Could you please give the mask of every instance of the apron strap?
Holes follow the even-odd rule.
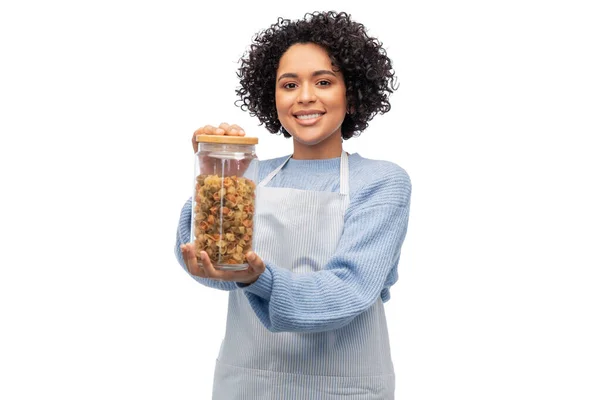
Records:
[[[348,157],[346,152],[342,151],[340,163],[340,194],[345,195],[349,195],[349,174]]]
[[[349,195],[349,174],[348,157],[346,152],[343,150],[340,159],[340,194],[345,195]],[[273,178],[286,164],[292,156],[292,155],[285,159],[283,163],[280,165],[263,179],[258,185],[259,187],[263,187],[267,185]]]
[[[292,156],[291,154],[285,161],[269,174],[259,183],[258,187],[263,187],[267,185],[278,172],[282,169]]]

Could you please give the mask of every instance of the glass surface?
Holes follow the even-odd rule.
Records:
[[[215,269],[232,270],[242,270],[248,268],[246,255],[252,248],[256,180],[258,171],[257,159],[253,145],[240,145],[205,143],[199,143],[199,149],[196,154],[194,188],[192,206],[192,235],[191,242],[195,244],[197,257],[201,251],[206,251]]]

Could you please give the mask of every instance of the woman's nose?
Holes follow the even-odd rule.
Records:
[[[307,103],[314,102],[316,99],[315,89],[312,85],[308,84],[306,84],[301,86],[298,97],[298,102],[301,103]]]

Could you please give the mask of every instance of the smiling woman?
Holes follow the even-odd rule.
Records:
[[[252,243],[254,251],[246,255],[249,266],[245,271],[216,271],[205,252],[200,252],[198,264],[194,247],[190,243],[191,199],[183,206],[178,230],[175,252],[181,265],[201,284],[230,292],[227,326],[216,366],[213,390],[213,400],[264,399],[390,400],[394,398],[395,380],[384,305],[390,298],[390,289],[398,279],[397,266],[407,229],[411,195],[411,181],[405,170],[391,162],[367,159],[344,151],[342,143],[363,131],[375,114],[387,112],[394,74],[390,61],[378,41],[367,35],[364,26],[351,20],[347,13],[309,13],[300,21],[280,20],[257,36],[239,70],[241,107],[257,117],[269,132],[293,139],[293,154],[259,162]],[[204,126],[194,134],[246,135],[239,126],[224,123],[218,127]]]
[[[241,59],[239,74],[241,87],[236,91],[240,99],[238,105],[257,117],[271,133],[282,133],[286,137],[290,137],[290,133],[278,118],[278,108],[274,104],[276,90],[280,87],[277,80],[286,74],[297,74],[301,71],[283,70],[281,64],[285,55],[297,44],[308,44],[307,48],[318,46],[329,61],[320,58],[318,62],[311,57],[302,59],[298,67],[307,62],[319,63],[322,68],[314,67],[313,73],[320,70],[333,72],[337,77],[342,77],[346,90],[347,114],[342,123],[342,138],[348,139],[359,134],[368,127],[368,122],[378,113],[384,114],[390,110],[389,96],[395,89],[395,73],[392,67],[392,62],[378,39],[368,35],[364,25],[352,20],[347,13],[328,12],[307,14],[304,19],[293,21],[281,18],[269,28],[257,35],[249,53]]]

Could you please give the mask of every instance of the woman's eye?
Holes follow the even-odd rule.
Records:
[[[296,84],[294,83],[286,83],[283,87],[286,89],[292,89],[296,87]]]
[[[320,81],[316,84],[320,86],[325,86],[330,85],[330,82],[328,81]]]

